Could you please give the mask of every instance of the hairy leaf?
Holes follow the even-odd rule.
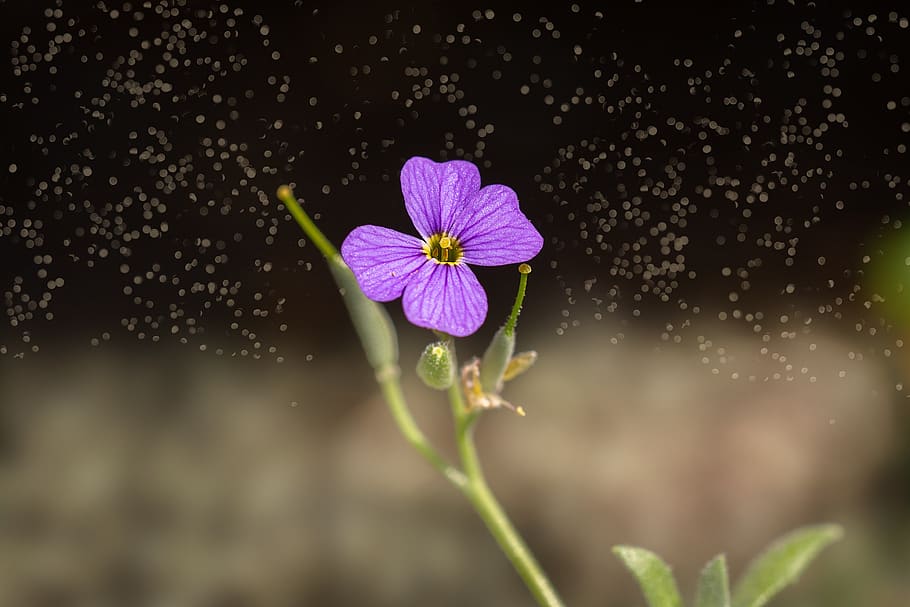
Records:
[[[722,553],[713,559],[702,569],[699,579],[695,607],[730,607],[730,597],[727,566],[725,557]]]
[[[831,543],[841,538],[843,534],[842,528],[836,525],[827,524],[800,528],[780,538],[773,543],[751,563],[746,572],[736,586],[733,596],[733,607],[760,607],[766,604],[769,599],[787,585],[795,582],[807,566],[821,550]]]
[[[613,551],[624,563],[637,579],[644,595],[650,607],[682,607],[682,603],[675,580],[670,569],[664,561],[654,553],[644,549],[630,546],[614,546]]]

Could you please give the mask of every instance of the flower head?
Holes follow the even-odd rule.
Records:
[[[415,156],[407,161],[401,171],[401,187],[407,211],[420,237],[411,236],[383,227],[368,225],[355,228],[342,243],[342,256],[353,272],[363,292],[371,299],[384,302],[402,297],[405,315],[413,324],[458,336],[466,336],[476,331],[484,321],[488,309],[486,294],[469,265],[494,266],[524,262],[535,256],[542,248],[543,238],[520,210],[516,193],[507,186],[494,184],[481,188],[478,168],[467,161],[436,162]]]

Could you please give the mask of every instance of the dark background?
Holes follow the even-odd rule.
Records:
[[[720,7],[619,3],[607,7],[556,4],[541,12],[430,3],[408,6],[273,3],[261,8],[206,3],[53,7],[39,3],[6,2],[3,35],[11,44],[3,89],[4,236],[1,241],[7,312],[16,321],[3,339],[10,353],[51,346],[66,334],[79,343],[94,337],[134,346],[131,335],[242,350],[244,328],[276,346],[283,321],[296,343],[327,346],[320,329],[345,324],[341,310],[325,292],[327,282],[314,251],[299,248],[297,228],[272,196],[278,185],[289,181],[328,235],[339,242],[355,224],[374,223],[410,230],[397,183],[398,168],[410,155],[476,160],[487,183],[507,183],[519,192],[523,208],[547,237],[547,247],[535,263],[537,297],[556,304],[537,321],[557,329],[564,308],[572,321],[589,324],[596,312],[644,327],[696,323],[721,311],[766,309],[826,321],[810,304],[831,305],[854,319],[873,324],[881,315],[862,309],[873,293],[854,294],[869,264],[862,257],[881,255],[881,238],[899,228],[904,213],[908,94],[900,62],[908,29],[899,10],[739,2]],[[505,309],[511,290],[509,270],[484,270],[495,303]],[[36,255],[50,255],[41,277],[34,268]],[[47,289],[47,278],[64,278],[62,287]],[[28,309],[50,293],[46,308]],[[327,322],[299,322],[310,313]]]
[[[5,580],[9,604],[80,604],[91,599],[136,603],[172,595],[177,604],[524,604],[524,593],[464,505],[424,469],[391,428],[321,257],[274,198],[276,187],[289,182],[326,235],[338,245],[355,226],[370,222],[412,232],[401,198],[397,171],[411,155],[475,161],[485,182],[510,185],[547,243],[535,260],[521,337],[542,355],[540,367],[513,398],[533,414],[525,423],[497,415],[480,436],[506,503],[572,604],[637,604],[633,585],[607,550],[612,543],[641,543],[669,556],[688,590],[701,563],[720,550],[730,553],[734,574],[767,540],[795,525],[829,518],[848,525],[838,564],[808,580],[800,604],[906,604],[909,591],[894,565],[908,556],[905,358],[907,159],[910,117],[908,11],[899,3],[552,3],[543,8],[455,3],[33,2],[0,2],[0,38],[8,52],[0,70],[0,291],[0,387],[6,456],[7,556],[22,567]],[[513,267],[477,270],[490,298],[490,323],[458,347],[464,356],[479,350],[510,306],[517,280]],[[406,323],[394,301],[406,372],[429,336]],[[433,404],[417,412],[444,443],[449,430]],[[837,571],[851,571],[851,595]],[[74,563],[71,548],[94,556]]]

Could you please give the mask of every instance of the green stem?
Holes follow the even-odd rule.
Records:
[[[396,423],[408,442],[434,467],[459,489],[464,491],[468,480],[463,473],[448,463],[434,448],[418,426],[409,409],[400,386],[398,367],[390,354],[372,357],[369,356],[370,344],[381,340],[369,331],[370,327],[359,327],[366,330],[367,338],[371,343],[364,342],[365,349],[374,366],[376,377],[388,406]],[[336,263],[349,274],[349,271],[332,243],[328,240],[302,208],[291,190],[288,186],[281,186],[278,190],[277,194],[305,233],[319,250],[330,264]],[[345,284],[338,281],[344,277],[332,272],[339,286],[356,291],[348,295],[365,299],[355,283]],[[380,323],[382,319],[370,316],[367,320],[355,317],[357,312],[363,313],[363,310],[354,310],[351,316],[356,328],[359,323]],[[372,301],[367,303],[376,306]]]
[[[417,425],[406,403],[397,375],[382,379],[378,379],[384,397],[396,423],[408,442],[432,465],[460,490],[465,491],[468,484],[468,478],[462,472],[451,465],[437,452]]]
[[[507,336],[512,336],[514,332],[518,317],[519,316],[525,295],[528,277],[528,275],[531,271],[530,265],[524,263],[519,266],[520,280],[517,294],[509,317],[506,323],[504,331]]]
[[[381,355],[376,355],[373,362],[377,380],[394,419],[407,441],[469,499],[477,512],[538,603],[543,607],[563,607],[563,604],[537,562],[487,485],[473,440],[472,427],[479,413],[466,410],[457,380],[448,391],[456,426],[456,439],[464,473],[452,466],[437,452],[417,425],[408,407],[401,389],[397,364],[397,348],[394,355],[387,354],[385,349],[378,349]],[[289,187],[283,186],[278,189],[278,196],[308,237],[330,263],[334,262],[349,273],[337,250],[318,228],[302,208]],[[523,264],[518,296],[510,318],[512,331],[520,308],[530,267]],[[376,337],[368,335],[364,344],[369,357],[369,345]],[[362,318],[351,317],[355,324],[368,322]],[[363,297],[353,282],[350,287]],[[440,339],[452,339],[446,335],[440,335]],[[359,308],[356,313],[365,314]]]
[[[563,607],[563,603],[533,555],[488,486],[482,470],[473,438],[473,425],[477,418],[477,412],[468,411],[464,404],[460,387],[457,382],[449,390],[449,397],[456,425],[456,440],[462,464],[467,480],[467,486],[463,491],[471,502],[474,508],[539,605],[543,607]]]
[[[327,259],[332,259],[338,255],[338,252],[332,244],[322,233],[308,215],[302,208],[289,186],[282,186],[277,190],[277,195],[303,230],[313,243]]]

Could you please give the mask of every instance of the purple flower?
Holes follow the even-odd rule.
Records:
[[[486,294],[469,265],[494,266],[524,262],[535,256],[542,248],[543,238],[520,210],[516,192],[503,185],[491,185],[481,188],[478,168],[466,161],[437,162],[415,156],[407,161],[401,171],[401,187],[407,210],[421,238],[411,236],[386,228],[368,225],[355,228],[342,243],[342,256],[353,272],[363,292],[371,299],[384,302],[402,297],[405,316],[415,325],[438,330],[456,336],[464,336],[474,333],[484,321],[488,307]]]

